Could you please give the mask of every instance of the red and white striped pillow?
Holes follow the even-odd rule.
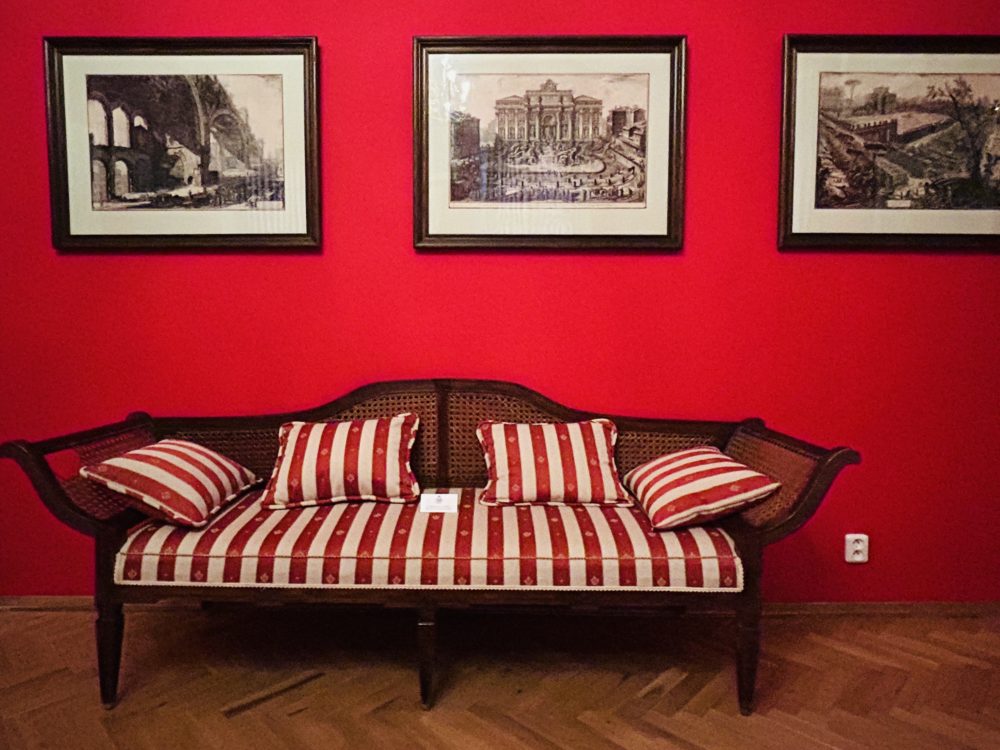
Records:
[[[488,472],[488,482],[481,498],[483,503],[501,505],[534,503],[557,504],[592,503],[596,504],[631,505],[628,494],[620,482],[614,460],[614,448],[617,437],[617,427],[607,418],[574,423],[512,423],[484,421],[478,425],[477,436],[483,448]]]
[[[632,469],[624,477],[625,484],[636,497],[647,514],[654,528],[661,530],[704,523],[727,515],[768,496],[780,487],[780,483],[723,454],[719,449],[709,446],[701,446],[664,455]]]
[[[166,439],[80,469],[80,475],[97,482],[136,501],[132,505],[148,515],[179,525],[197,527],[205,525],[210,517],[258,479],[250,470],[217,452],[193,442],[173,439]]]
[[[264,506],[273,509],[313,506],[338,502],[369,500],[396,502],[412,502],[419,499],[420,489],[410,464],[410,456],[420,418],[411,412],[388,418],[321,423],[292,422],[282,425],[279,434],[279,452],[275,467],[262,499]]]

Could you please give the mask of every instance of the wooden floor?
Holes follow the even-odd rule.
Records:
[[[433,711],[419,709],[415,656],[415,618],[411,613],[320,610],[149,608],[127,611],[120,703],[112,712],[99,708],[91,615],[77,599],[60,609],[32,609],[30,602],[6,600],[0,607],[0,748],[181,748],[575,748],[772,748],[783,750],[822,748],[1000,748],[1000,608],[988,607],[966,612],[944,608],[880,609],[833,615],[812,607],[798,614],[783,610],[766,615],[756,714],[741,718],[736,701],[732,624],[722,617],[636,618],[462,614],[443,615],[439,627],[445,680]]]

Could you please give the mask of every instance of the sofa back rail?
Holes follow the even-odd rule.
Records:
[[[813,514],[840,469],[860,460],[857,453],[847,448],[825,449],[766,428],[759,418],[736,422],[635,418],[571,409],[522,386],[498,381],[464,380],[417,380],[370,384],[318,407],[292,412],[254,416],[212,417],[152,417],[140,411],[129,415],[124,421],[39,442],[15,441],[0,446],[0,455],[17,460],[50,512],[72,528],[94,537],[101,525],[120,528],[138,518],[114,493],[73,473],[56,476],[47,458],[63,451],[76,451],[82,463],[93,463],[167,437],[194,440],[233,458],[263,477],[269,476],[278,450],[277,429],[283,422],[365,419],[413,410],[422,418],[411,462],[422,486],[483,486],[487,480],[485,462],[474,431],[479,421],[486,418],[502,421],[565,421],[607,417],[614,421],[620,430],[615,460],[621,474],[659,454],[703,444],[718,446],[740,461],[782,482],[782,488],[774,495],[741,514],[749,525],[760,530],[763,543],[777,541],[801,526]]]

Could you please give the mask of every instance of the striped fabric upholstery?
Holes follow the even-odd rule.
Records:
[[[780,483],[730,458],[713,446],[701,446],[664,455],[635,468],[624,476],[625,484],[635,495],[646,512],[654,528],[662,530],[709,522],[727,515],[768,496],[780,487]]]
[[[414,504],[350,503],[281,512],[262,508],[259,494],[251,493],[216,517],[206,529],[186,530],[151,521],[134,529],[116,557],[115,579],[117,583],[172,586],[200,585],[242,587],[472,588],[587,589],[739,592],[743,586],[743,570],[731,537],[719,528],[694,528],[672,532],[654,532],[640,508],[587,505],[498,507],[476,502],[477,489],[456,490],[462,494],[458,514],[424,513]]]
[[[614,460],[614,448],[618,433],[615,424],[606,418],[574,423],[513,423],[482,421],[476,432],[483,449],[488,472],[488,482],[481,500],[487,504],[551,503],[558,504],[592,503],[596,504],[631,505],[629,496],[619,480]]]
[[[274,509],[304,507],[353,500],[378,500],[390,502],[412,502],[418,500],[420,489],[411,467],[410,456],[419,423],[417,414],[407,413],[388,418],[322,423],[292,422],[282,425],[279,432],[279,451],[274,470],[265,491],[264,506]]]
[[[257,481],[254,474],[238,463],[206,447],[184,440],[167,439],[81,469],[80,474],[130,498],[134,506],[148,515],[181,525],[197,527],[206,524],[209,518],[244,489]]]

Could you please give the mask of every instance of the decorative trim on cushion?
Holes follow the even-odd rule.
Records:
[[[292,588],[580,590],[737,593],[744,588],[743,567],[732,538],[722,529],[711,527],[656,532],[641,508],[578,504],[574,506],[488,506],[476,501],[477,489],[438,489],[461,494],[458,513],[424,513],[417,504],[347,503],[283,512],[262,508],[259,495],[249,494],[223,511],[205,528],[189,531],[151,522],[134,529],[116,556],[115,582],[123,585]]]
[[[488,472],[488,482],[481,499],[486,504],[526,504],[533,503],[574,504],[579,503],[631,505],[629,495],[619,481],[614,459],[614,448],[617,438],[617,427],[607,418],[571,423],[514,423],[487,421],[480,422],[476,434],[483,448]]]
[[[97,482],[131,499],[130,504],[148,515],[176,524],[196,527],[203,526],[211,516],[246,488],[258,481],[252,472],[235,461],[204,446],[184,440],[166,439],[90,466],[84,466],[79,471],[80,475]]]
[[[664,455],[632,469],[624,477],[625,484],[636,497],[655,528],[660,530],[705,523],[729,514],[768,496],[780,487],[780,483],[723,454],[719,449],[709,446],[701,446]]]
[[[387,418],[320,423],[292,422],[282,425],[279,432],[279,452],[273,472],[264,494],[264,506],[273,509],[304,507],[348,501],[365,500],[392,502],[416,502],[419,498],[420,488],[411,467],[410,456],[420,418],[411,412]]]

